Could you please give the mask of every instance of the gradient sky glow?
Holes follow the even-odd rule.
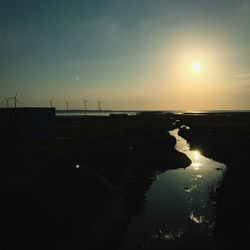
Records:
[[[100,0],[86,1],[82,0],[0,0],[0,106],[5,107],[4,97],[13,96],[18,90],[20,106],[49,106],[48,101],[53,97],[56,108],[65,109],[65,99],[71,100],[70,108],[83,108],[82,97],[89,100],[88,109],[97,109],[97,99],[103,100],[103,109],[146,109],[167,110],[174,109],[195,110],[214,109],[250,109],[250,0]],[[199,61],[202,65],[202,71],[196,75],[192,69],[192,63]]]

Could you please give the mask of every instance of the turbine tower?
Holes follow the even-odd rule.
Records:
[[[65,101],[67,111],[69,111],[69,105],[70,101],[66,100]]]
[[[9,101],[13,98],[6,98],[5,96],[6,106],[8,109],[9,107]]]
[[[84,99],[83,98],[84,103],[84,107],[85,113],[87,110],[87,104],[88,100]]]
[[[101,103],[103,102],[98,99],[98,106],[100,112],[101,110]]]
[[[15,109],[17,106],[18,100],[17,99],[18,91],[14,97]]]
[[[9,100],[15,99],[14,100],[14,106],[16,109],[18,101],[17,99],[18,93],[18,91],[15,96],[9,98]]]
[[[53,99],[52,99],[47,103],[49,103],[51,108],[53,107]]]

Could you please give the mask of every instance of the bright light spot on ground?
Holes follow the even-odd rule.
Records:
[[[79,168],[80,166],[81,165],[76,165],[76,168]]]

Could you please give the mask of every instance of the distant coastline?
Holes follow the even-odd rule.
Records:
[[[226,113],[224,114],[237,113],[250,113],[250,110],[195,110],[191,111],[187,110],[87,110],[87,111],[79,109],[73,109],[71,110],[56,110],[56,115],[59,116],[67,116],[96,115],[109,116],[110,114],[117,115],[125,114],[130,115],[136,115],[142,113],[161,113],[159,114],[172,113],[178,115],[183,115],[183,114],[187,115],[191,114],[192,115],[215,114],[221,114]]]

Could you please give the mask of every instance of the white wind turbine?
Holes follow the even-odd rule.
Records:
[[[9,101],[13,98],[8,97],[10,98],[4,97],[6,103],[6,107],[9,108]]]
[[[87,99],[83,99],[84,105],[84,109],[86,113],[87,110],[87,104],[88,100]]]
[[[70,101],[66,100],[65,101],[67,111],[69,111],[69,105]]]
[[[51,108],[53,107],[53,99],[50,99],[48,103],[49,103]]]
[[[9,98],[9,100],[15,99],[14,100],[14,107],[16,108],[17,107],[17,103],[19,103],[17,99],[18,93],[18,91],[15,96]]]
[[[101,110],[101,105],[102,101],[98,99],[98,106],[100,112]]]

